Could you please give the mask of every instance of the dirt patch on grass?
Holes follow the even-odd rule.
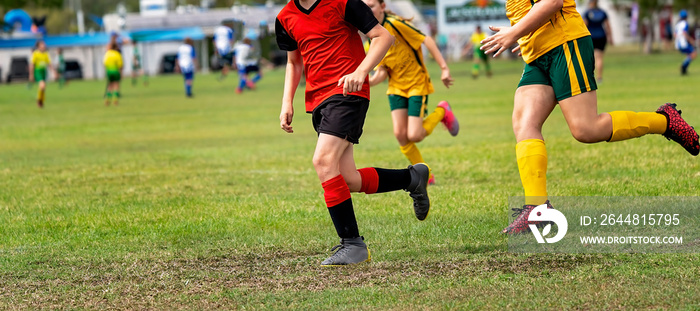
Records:
[[[165,306],[169,309],[214,309],[222,307],[231,308],[245,303],[245,294],[255,292],[272,293],[276,292],[317,291],[358,287],[374,287],[387,288],[413,280],[419,281],[425,278],[446,278],[473,276],[491,277],[507,274],[523,274],[534,277],[558,271],[569,271],[581,265],[599,264],[610,265],[615,261],[601,255],[556,255],[550,254],[526,255],[502,253],[484,254],[458,259],[435,261],[374,262],[355,266],[326,268],[318,266],[320,255],[301,252],[268,251],[261,253],[240,253],[184,258],[180,256],[128,257],[88,261],[79,259],[71,260],[54,259],[30,262],[19,272],[0,272],[0,307],[24,309],[77,307],[82,308],[153,309]],[[235,299],[229,294],[233,291],[243,293]]]

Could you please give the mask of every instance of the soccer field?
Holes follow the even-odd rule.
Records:
[[[104,81],[75,81],[62,89],[50,82],[43,111],[35,106],[36,89],[23,84],[0,85],[0,309],[167,309],[443,310],[456,309],[700,309],[700,258],[695,240],[695,254],[509,254],[507,239],[498,233],[508,224],[508,199],[522,194],[511,126],[512,97],[522,70],[522,62],[503,60],[493,63],[494,78],[470,78],[471,63],[450,64],[456,86],[448,90],[435,82],[436,93],[430,96],[431,110],[439,100],[449,100],[462,126],[456,138],[441,127],[419,145],[439,184],[429,188],[432,204],[431,214],[423,223],[415,219],[409,195],[404,192],[371,195],[353,194],[359,227],[372,253],[372,263],[336,268],[322,268],[318,264],[331,254],[329,248],[338,243],[311,160],[316,136],[303,106],[303,87],[296,92],[294,134],[286,134],[278,127],[284,69],[267,72],[255,91],[234,94],[237,76],[218,83],[216,74],[195,76],[193,98],[185,98],[181,76],[154,77],[147,88],[123,80],[121,105],[112,108],[103,106]],[[700,158],[690,156],[682,147],[656,134],[619,143],[580,144],[572,137],[558,107],[543,128],[549,154],[548,189],[551,196],[698,196],[700,187]],[[690,124],[700,127],[700,63],[691,64],[689,77],[679,76],[680,53],[641,55],[634,49],[616,48],[607,54],[604,82],[598,86],[599,111],[623,110],[652,111],[667,102],[676,102]],[[356,165],[401,168],[408,165],[393,137],[385,84],[372,88],[372,102],[360,143],[355,148]],[[432,79],[438,80],[438,67],[430,66]]]

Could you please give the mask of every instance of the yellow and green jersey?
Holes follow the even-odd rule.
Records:
[[[563,7],[551,16],[547,22],[535,31],[523,37],[518,40],[521,50],[522,56],[525,62],[529,63],[556,47],[560,46],[566,42],[586,36],[590,34],[582,18],[576,9],[576,5],[575,0],[563,0]],[[529,12],[531,8],[538,0],[508,0],[506,3],[506,13],[512,25],[516,24]]]
[[[433,86],[424,63],[421,46],[425,39],[425,35],[406,21],[394,15],[386,14],[382,24],[396,39],[379,65],[384,66],[387,70],[389,78],[389,86],[387,92],[388,95],[397,95],[405,97],[429,95],[434,92]]]
[[[474,48],[477,49],[481,46],[481,41],[485,39],[486,38],[486,34],[483,32],[480,33],[474,32],[472,35],[470,40]]]
[[[118,51],[114,50],[108,50],[105,55],[103,61],[105,68],[108,73],[111,72],[119,72],[121,69],[123,65],[122,57],[120,53]]]
[[[31,63],[34,67],[34,70],[46,70],[47,68],[50,64],[50,58],[48,52],[42,52],[38,49],[33,52],[31,59]]]

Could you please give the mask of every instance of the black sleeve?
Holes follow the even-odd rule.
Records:
[[[354,26],[363,33],[368,33],[372,29],[379,23],[373,14],[371,10],[363,1],[359,0],[347,0],[345,11],[345,20]]]
[[[298,44],[289,34],[277,18],[275,22],[275,26],[276,40],[278,45],[281,50],[293,51],[298,49]]]

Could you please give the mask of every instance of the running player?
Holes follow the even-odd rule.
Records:
[[[442,121],[448,128],[452,136],[457,136],[459,129],[459,125],[447,101],[441,101],[433,112],[427,116],[428,95],[434,92],[433,86],[424,62],[421,47],[423,43],[441,68],[441,80],[448,89],[453,83],[449,69],[434,40],[413,27],[408,21],[385,10],[386,5],[383,0],[363,0],[372,11],[375,18],[397,39],[368,81],[372,87],[389,77],[389,86],[387,91],[392,117],[394,134],[400,146],[400,150],[412,164],[423,163],[423,158],[416,144],[432,133],[437,124]],[[430,184],[436,183],[434,177],[431,173]]]
[[[176,64],[176,70],[179,70],[183,75],[186,94],[187,97],[192,97],[192,86],[196,64],[196,55],[195,50],[193,46],[193,40],[190,38],[185,38],[183,43],[178,49],[177,59]]]
[[[686,54],[686,58],[683,62],[681,66],[681,75],[687,75],[687,69],[691,62],[696,58],[697,54],[694,47],[695,43],[694,39],[689,33],[689,26],[687,20],[687,11],[682,9],[679,13],[680,21],[676,24],[674,36],[675,36],[675,43],[676,49],[680,51],[681,53]]]
[[[546,187],[547,154],[541,128],[557,103],[560,107],[574,138],[583,143],[594,143],[604,141],[614,142],[638,137],[648,134],[662,134],[668,139],[677,142],[693,155],[698,155],[700,148],[696,131],[682,119],[675,104],[664,104],[655,112],[616,111],[598,114],[597,107],[596,82],[594,78],[594,66],[593,45],[590,34],[576,8],[575,0],[541,0],[533,3],[529,0],[509,0],[505,6],[512,27],[489,27],[496,33],[482,41],[482,49],[488,54],[499,55],[517,41],[519,45],[513,52],[520,50],[526,65],[515,95],[512,120],[516,141],[516,156],[521,179],[525,192],[525,207],[513,209],[517,217],[502,233],[511,234],[529,231],[529,224],[543,225],[537,222],[527,222],[533,207],[548,203]]]
[[[470,38],[469,44],[465,47],[465,50],[472,49],[473,53],[473,59],[472,76],[474,79],[478,78],[479,73],[480,69],[480,63],[483,62],[485,67],[487,76],[491,77],[492,73],[491,71],[489,59],[484,52],[480,49],[481,45],[480,42],[486,38],[486,34],[482,31],[481,26],[477,25],[474,32]]]
[[[122,56],[118,49],[119,47],[116,42],[110,42],[103,61],[105,67],[108,84],[105,96],[105,105],[109,106],[112,99],[114,105],[118,105],[118,101],[120,97],[120,84],[123,65],[123,61]]]
[[[29,80],[38,82],[37,104],[39,108],[44,108],[44,103],[46,86],[46,82],[48,78],[48,70],[52,69],[49,55],[47,51],[45,42],[42,39],[36,42],[34,51],[32,54],[29,66]]]
[[[395,170],[372,168],[356,169],[353,154],[353,146],[359,142],[366,114],[369,107],[369,85],[366,76],[382,59],[394,40],[390,33],[378,24],[371,11],[361,0],[292,0],[282,9],[276,18],[276,36],[279,47],[288,52],[284,91],[280,116],[280,126],[285,132],[292,133],[293,99],[303,71],[306,75],[306,89],[305,104],[306,112],[312,114],[312,122],[318,137],[313,163],[322,186],[327,207],[341,243],[332,249],[338,251],[320,264],[326,266],[354,264],[370,260],[370,254],[362,236],[360,236],[351,198],[350,192],[379,193],[403,189],[409,192],[414,201],[414,212],[419,220],[424,220],[429,211],[430,204],[426,189],[429,176],[429,168],[424,164],[415,164],[407,169]],[[366,34],[372,41],[369,51],[365,54],[358,30]]]
[[[219,62],[222,67],[221,76],[220,74],[219,81],[220,81],[226,78],[228,74],[229,69],[232,65],[233,57],[232,48],[233,34],[233,30],[222,22],[220,26],[215,29],[213,41],[214,41],[215,49]]]
[[[233,51],[239,75],[239,85],[236,90],[237,93],[241,93],[244,88],[254,89],[257,82],[261,79],[262,75],[259,66],[259,59],[257,58],[250,38],[246,37],[240,42],[235,45]],[[256,76],[249,80],[249,75],[255,71]]]

